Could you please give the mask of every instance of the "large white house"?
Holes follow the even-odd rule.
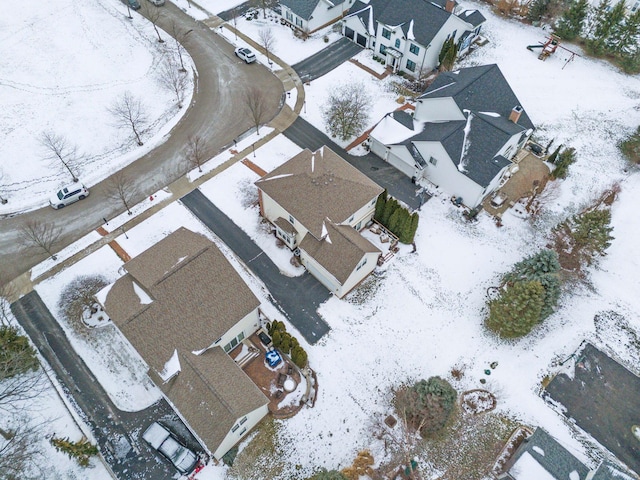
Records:
[[[107,313],[149,368],[149,376],[160,388],[193,433],[213,457],[218,460],[252,429],[268,412],[268,399],[227,353],[260,328],[259,301],[215,244],[203,236],[182,227],[124,265],[125,275],[97,295]]]
[[[454,197],[461,203],[471,208],[477,207],[486,197],[499,188],[501,184],[517,167],[512,161],[517,153],[527,142],[535,127],[497,65],[487,65],[461,69],[457,71],[441,73],[424,93],[418,98],[414,115],[399,110],[387,114],[370,133],[369,142],[371,151],[416,181],[425,180]]]
[[[421,72],[428,73],[439,65],[439,55],[445,41],[453,37],[459,48],[459,55],[466,53],[473,42],[479,35],[485,19],[477,10],[458,11],[454,0],[357,0],[341,23],[343,35],[364,47],[373,50],[375,56],[384,59],[386,65],[396,72],[400,71],[417,77]]]
[[[383,189],[331,150],[325,146],[314,152],[306,149],[257,181],[261,215],[275,226],[275,235],[290,248],[298,253],[301,262],[309,272],[339,298],[343,297],[374,270],[381,252],[377,247],[360,235],[359,231],[374,217],[376,201]]]
[[[310,33],[330,24],[341,18],[349,9],[353,4],[355,0],[280,0],[279,4],[280,8],[280,15],[288,24],[293,25],[300,30]]]

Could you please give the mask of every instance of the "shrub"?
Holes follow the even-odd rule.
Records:
[[[575,148],[566,148],[559,154],[557,160],[555,161],[556,167],[551,173],[551,177],[555,179],[560,178],[564,179],[567,175],[569,166],[576,161]]]
[[[308,479],[309,480],[347,480],[349,479],[340,472],[336,470],[331,470],[327,471],[326,469],[323,469]]]
[[[83,467],[89,466],[90,457],[98,454],[98,450],[97,446],[92,444],[84,436],[79,442],[73,442],[66,438],[51,437],[50,443],[54,446],[56,450],[67,454],[70,458],[75,459],[78,464]]]
[[[288,355],[290,353],[291,347],[291,336],[288,332],[284,332],[281,336],[280,346],[278,348],[284,353]]]
[[[427,380],[421,380],[411,386],[403,386],[395,392],[394,401],[394,406],[398,414],[404,421],[408,428],[419,433],[423,438],[440,430],[445,426],[454,410],[457,397],[457,393],[450,383],[435,375]]]
[[[282,341],[282,335],[279,330],[274,330],[271,335],[274,348],[280,348]]]
[[[84,309],[92,306],[95,302],[95,295],[101,290],[108,285],[108,281],[104,276],[98,275],[83,275],[77,277],[63,289],[58,303],[58,307],[72,326],[77,329],[83,325],[82,320],[82,316]]]
[[[308,357],[306,351],[300,346],[298,345],[292,349],[291,356],[292,361],[300,368],[304,368],[307,364]]]
[[[627,158],[630,161],[635,164],[640,164],[640,126],[636,131],[620,144],[620,148],[622,152]]]
[[[0,380],[4,380],[31,371],[38,370],[39,364],[35,349],[31,346],[27,337],[20,335],[18,331],[15,327],[5,326],[0,326]]]

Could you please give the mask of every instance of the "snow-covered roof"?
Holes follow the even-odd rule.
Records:
[[[376,126],[370,133],[371,137],[386,145],[392,145],[399,144],[419,134],[424,129],[424,123],[415,121],[411,115],[403,111],[394,111],[386,115]]]

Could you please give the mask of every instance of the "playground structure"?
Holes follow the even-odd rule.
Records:
[[[561,38],[554,34],[550,34],[546,39],[545,43],[541,43],[536,45],[528,45],[526,48],[531,51],[534,51],[534,49],[541,49],[537,59],[544,61],[551,55],[555,53],[558,48],[565,50],[571,54],[565,63],[562,69],[570,62],[574,60],[575,56],[580,56],[580,55],[560,45]]]

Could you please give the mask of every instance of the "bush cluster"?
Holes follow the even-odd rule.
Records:
[[[409,210],[401,206],[399,202],[394,198],[389,196],[386,190],[378,197],[375,208],[374,218],[381,224],[391,232],[398,237],[399,241],[408,245],[413,242],[418,225],[419,219],[418,212],[410,213]]]
[[[292,360],[298,367],[303,368],[307,365],[307,353],[299,344],[298,340],[286,331],[285,323],[275,320],[269,325],[268,332],[272,339],[273,346],[282,352],[290,356]]]

